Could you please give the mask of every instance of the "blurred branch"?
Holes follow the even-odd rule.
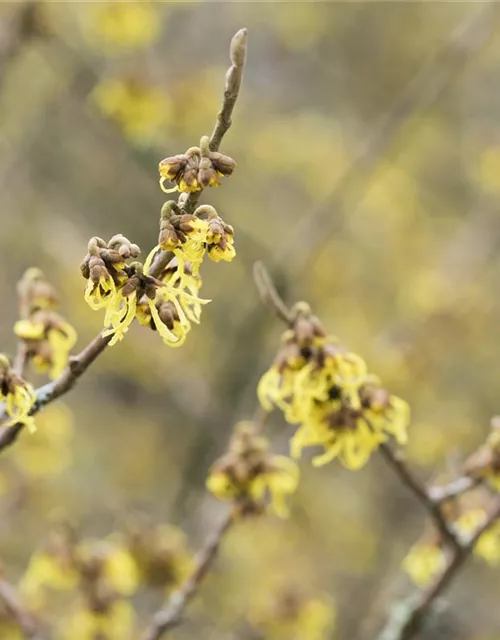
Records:
[[[261,299],[269,308],[275,312],[278,318],[288,325],[291,323],[291,313],[279,295],[275,286],[262,262],[259,261],[254,264],[254,279]]]
[[[143,636],[143,640],[159,640],[164,633],[176,626],[181,622],[184,609],[191,599],[195,596],[202,581],[216,557],[221,543],[225,535],[235,521],[232,509],[226,515],[217,528],[206,541],[195,561],[195,569],[177,591],[172,594],[165,607],[161,609],[154,615],[153,620]]]
[[[30,614],[24,610],[20,603],[15,589],[4,579],[0,577],[0,601],[2,601],[8,613],[16,622],[24,637],[30,640],[42,640],[38,632],[34,621]]]
[[[78,355],[70,358],[68,366],[57,379],[36,390],[36,401],[29,415],[34,415],[53,401],[71,390],[81,376],[96,359],[106,348],[113,336],[103,337],[100,332]],[[231,115],[239,93],[246,56],[247,38],[247,29],[240,29],[232,39],[230,47],[230,56],[232,64],[229,68],[226,77],[226,84],[221,109],[217,117],[216,124],[209,143],[211,150],[216,151],[219,147],[223,137],[231,125]],[[13,427],[0,427],[0,452],[15,442],[25,425],[21,423],[16,423]],[[174,254],[166,251],[160,251],[150,270],[150,275],[158,278]],[[193,211],[202,191],[187,194],[180,194],[178,202],[185,211]],[[16,372],[20,366],[24,366],[21,362],[22,355],[16,358]]]
[[[393,606],[388,623],[380,635],[378,640],[408,640],[418,633],[426,616],[430,612],[435,601],[446,589],[471,554],[475,544],[480,537],[500,516],[500,502],[498,498],[496,505],[488,517],[484,525],[477,530],[474,535],[464,543],[460,541],[456,547],[451,553],[447,564],[444,570],[429,587],[403,602],[397,603]]]
[[[25,368],[28,362],[28,353],[26,345],[23,341],[19,341],[17,349],[16,355],[13,362],[13,369],[18,376],[24,377]]]
[[[432,500],[424,484],[419,481],[415,476],[404,460],[402,451],[394,451],[388,443],[380,443],[379,450],[382,457],[398,476],[403,484],[409,488],[425,508],[442,536],[444,542],[453,548],[458,547],[458,539],[450,528],[448,523],[441,510],[440,505]]]
[[[474,488],[480,484],[481,480],[477,478],[473,478],[466,476],[462,476],[443,486],[431,486],[427,489],[430,499],[435,503],[441,503],[458,496],[465,492]]]

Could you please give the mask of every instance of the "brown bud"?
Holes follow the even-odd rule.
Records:
[[[231,175],[237,166],[235,161],[230,157],[225,155],[218,152],[210,152],[210,159],[215,170],[226,176]]]
[[[188,161],[188,157],[184,154],[180,154],[175,156],[164,158],[159,164],[159,171],[161,176],[171,180],[176,180],[178,176],[184,169]]]

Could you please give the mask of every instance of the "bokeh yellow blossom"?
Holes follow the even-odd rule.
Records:
[[[251,621],[263,634],[264,640],[326,640],[330,638],[336,621],[336,607],[332,599],[326,596],[314,597],[308,597],[291,587],[282,586],[269,596],[265,605],[258,608],[251,614]]]
[[[126,2],[116,2],[110,1],[100,2],[85,11],[83,17],[86,21],[85,26],[85,32],[89,42],[104,51],[110,53],[120,53],[127,50],[140,48],[148,45],[155,40],[159,33],[161,25],[160,18],[155,10],[154,3],[147,0],[130,0]]]
[[[211,468],[207,481],[207,488],[219,499],[226,500],[250,509],[262,507],[264,499],[269,498],[272,509],[282,518],[288,515],[287,497],[295,492],[299,479],[299,471],[297,465],[287,457],[271,454],[268,450],[269,444],[266,438],[257,434],[253,424],[249,422],[242,422],[237,425],[231,440],[228,452],[216,461]]]
[[[108,78],[101,81],[93,90],[90,99],[105,116],[115,121],[128,139],[137,144],[149,143],[162,131],[170,121],[172,116],[172,106],[167,96],[156,87],[137,79]]]
[[[426,540],[422,540],[415,544],[404,559],[402,565],[403,569],[417,586],[423,587],[431,583],[433,579],[439,575],[446,568],[446,557],[444,552],[440,545],[436,542]]]

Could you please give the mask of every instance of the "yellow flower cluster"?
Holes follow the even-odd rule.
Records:
[[[24,274],[18,285],[18,290],[20,302],[21,318],[14,326],[14,332],[20,339],[24,341],[28,358],[39,372],[48,374],[51,379],[57,378],[67,365],[69,354],[76,343],[77,335],[73,327],[58,314],[55,309],[59,303],[54,289],[46,280],[43,273],[38,268],[30,268]]]
[[[5,355],[0,354],[0,416],[1,414],[1,404],[4,403],[4,411],[7,418],[4,426],[11,426],[17,423],[24,424],[33,431],[35,427],[34,420],[30,415],[30,412],[36,401],[35,391],[31,385],[15,373],[11,367],[10,362]]]
[[[188,547],[185,535],[180,529],[169,525],[154,526],[149,523],[135,523],[126,540],[126,546],[135,562],[138,570],[141,583],[154,588],[163,588],[167,592],[177,588],[193,569],[193,557]]]
[[[24,603],[33,612],[52,610],[60,624],[62,640],[95,640],[98,636],[110,640],[132,640],[135,636],[135,615],[130,599],[142,585],[169,590],[177,588],[192,569],[192,559],[181,531],[169,526],[155,526],[134,520],[134,527],[126,534],[115,534],[104,539],[92,539],[78,540],[74,532],[65,525],[53,530],[45,546],[33,554],[19,586],[19,591]]]
[[[267,599],[266,605],[255,611],[252,616],[252,622],[263,634],[264,640],[323,640],[331,637],[331,633],[336,621],[336,611],[334,602],[325,596],[315,597],[307,597],[299,591],[289,587],[274,591],[274,597]]]
[[[207,187],[219,186],[221,177],[231,175],[236,167],[235,161],[230,157],[215,151],[210,151],[208,136],[202,136],[199,147],[191,147],[185,153],[166,158],[159,163],[160,183],[161,189],[167,193],[176,191],[187,192],[195,192]],[[163,183],[168,180],[175,184],[174,188],[166,189]]]
[[[110,347],[122,339],[135,318],[142,325],[157,331],[167,345],[177,347],[183,344],[193,322],[199,324],[202,305],[210,301],[201,299],[198,294],[201,287],[200,267],[205,255],[215,262],[232,260],[235,255],[233,228],[222,220],[213,207],[206,205],[200,206],[192,214],[184,213],[175,201],[168,201],[162,206],[158,244],[149,254],[144,264],[135,261],[140,252],[140,248],[122,235],[114,235],[107,243],[99,237],[92,238],[88,245],[88,252],[81,265],[81,274],[88,280],[84,298],[93,310],[105,309],[103,337],[111,336]],[[170,252],[173,256],[158,278],[152,277],[150,271],[160,250]]]
[[[375,376],[368,374],[365,362],[357,355],[346,350],[327,337],[321,324],[305,303],[299,303],[293,308],[290,328],[283,334],[281,347],[273,365],[261,378],[258,388],[258,396],[263,407],[269,412],[275,406],[282,410],[287,421],[300,426],[291,441],[291,452],[293,457],[299,458],[304,447],[320,445],[324,450],[323,454],[313,458],[313,464],[319,466],[337,458],[349,469],[358,469],[364,466],[378,446],[392,435],[400,445],[406,443],[409,418],[409,407],[405,401],[388,393]]]
[[[429,584],[434,578],[442,573],[446,566],[446,557],[442,547],[437,540],[423,539],[415,544],[404,559],[402,565],[403,570],[407,573],[413,583],[419,587],[423,587]]]
[[[293,461],[284,456],[270,454],[268,440],[256,432],[252,422],[241,422],[236,427],[229,445],[229,451],[216,461],[211,468],[207,481],[207,488],[219,499],[233,502],[245,511],[260,511],[265,506],[265,501],[269,498],[273,509],[279,516],[285,517],[289,514],[285,496],[291,495],[297,488],[299,477],[298,467]]]

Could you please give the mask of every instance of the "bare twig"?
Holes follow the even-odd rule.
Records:
[[[443,542],[455,549],[458,545],[458,541],[442,512],[439,504],[430,499],[429,494],[424,484],[417,479],[404,460],[402,451],[394,451],[388,443],[381,443],[379,449],[382,457],[393,471],[398,475],[402,483],[410,489],[427,511],[443,538]]]
[[[225,86],[221,109],[218,113],[215,126],[209,141],[209,147],[211,151],[218,151],[223,138],[232,124],[231,116],[239,94],[246,58],[248,35],[247,28],[242,28],[232,38],[230,46],[230,53],[231,65],[226,73]],[[178,206],[188,213],[192,213],[195,209],[201,195],[202,191],[196,191],[188,194],[182,193],[178,199]],[[158,252],[153,263],[153,268],[160,274],[174,256],[171,252],[162,250]]]
[[[29,415],[34,415],[51,402],[68,392],[93,362],[106,348],[110,341],[112,336],[104,337],[100,333],[77,355],[70,358],[68,366],[58,378],[50,383],[36,390],[36,401]],[[217,117],[216,124],[209,143],[211,150],[218,150],[223,137],[231,125],[231,115],[239,93],[246,56],[247,38],[247,29],[240,29],[231,40],[230,55],[232,64],[226,75],[226,83],[221,110]],[[0,427],[0,452],[15,442],[25,426],[21,423],[17,423],[10,427]],[[170,252],[160,251],[150,270],[150,275],[158,278],[172,257]],[[193,211],[202,191],[179,195],[179,204],[185,211]]]
[[[291,313],[279,295],[274,284],[271,279],[267,270],[262,262],[259,261],[254,264],[254,279],[262,301],[274,311],[280,320],[282,320],[285,324],[290,325],[292,320]]]
[[[13,362],[13,369],[15,373],[21,377],[25,377],[24,376],[25,369],[28,362],[28,351],[26,345],[22,340],[18,344],[16,355]]]
[[[437,485],[428,487],[427,491],[430,499],[435,503],[441,503],[453,498],[455,498],[481,484],[481,479],[477,478],[473,478],[466,476],[461,476],[445,485],[441,486]]]
[[[215,559],[222,540],[234,522],[234,511],[229,511],[216,529],[205,542],[196,559],[194,568],[191,574],[176,592],[172,594],[165,607],[159,610],[154,616],[151,624],[144,633],[143,640],[159,640],[163,634],[180,623],[185,607],[197,592],[200,585]]]
[[[4,579],[0,577],[0,599],[3,603],[8,613],[16,622],[24,637],[30,640],[42,640],[39,634],[34,621],[30,614],[24,610],[20,603],[15,589]]]
[[[430,586],[404,602],[395,604],[387,625],[379,636],[379,640],[410,640],[422,627],[424,621],[437,598],[444,592],[471,554],[478,539],[500,516],[500,500],[497,500],[496,505],[484,523],[468,541],[462,542],[451,552],[445,569]]]

